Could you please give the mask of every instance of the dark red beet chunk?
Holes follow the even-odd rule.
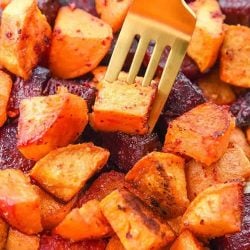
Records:
[[[170,93],[162,114],[158,122],[157,127],[157,131],[163,141],[165,136],[168,125],[169,122],[188,111],[200,104],[204,103],[205,99],[201,91],[198,86],[192,83],[184,74],[180,72],[177,76],[173,87]]]
[[[193,80],[197,79],[200,75],[201,74],[198,67],[192,59],[187,55],[186,55],[184,59],[180,70],[190,79]],[[158,67],[156,74],[159,76],[161,76],[162,72],[168,57],[170,50],[169,48],[166,48],[164,51],[160,61]],[[151,56],[153,52],[154,46],[152,43],[148,48],[147,52],[144,59],[144,64],[147,66],[150,60]]]
[[[211,244],[212,245],[212,249],[217,250],[249,250],[250,248],[250,194],[245,194],[244,199],[244,212],[241,232],[231,235],[229,235],[213,240]]]
[[[242,127],[250,126],[250,91],[239,97],[237,101],[233,104],[232,105],[230,109],[233,114],[236,118],[236,122],[237,126]]]
[[[119,170],[126,173],[130,170],[137,161],[147,154],[153,151],[160,149],[161,145],[158,137],[155,133],[148,135],[141,136],[139,135],[130,135],[122,133],[102,133],[101,136],[103,141],[102,146],[108,149],[111,154],[110,159],[111,163],[117,166]]]
[[[48,69],[40,67],[37,67],[33,72],[33,73],[30,79],[25,81],[22,78],[18,77],[14,83],[12,88],[11,95],[9,101],[7,110],[10,117],[16,117],[19,113],[19,107],[20,101],[26,98],[37,96],[41,96],[43,92],[44,87],[50,76],[50,73]]]
[[[59,0],[38,0],[38,6],[41,11],[46,17],[49,24],[53,26],[59,9],[61,7],[61,3],[60,5]]]
[[[44,90],[44,94],[48,94],[50,95],[55,94],[58,88],[58,87],[63,86],[67,88],[70,93],[80,96],[85,99],[88,105],[89,110],[91,110],[95,100],[96,94],[96,90],[94,87],[90,86],[90,83],[86,81],[67,80],[63,80],[55,79],[51,78],[48,82],[46,89]]]
[[[7,124],[0,128],[0,169],[2,169],[13,168],[22,170],[23,172],[27,172],[34,166],[35,162],[27,159],[20,153],[16,146],[17,124],[12,123],[14,124]]]
[[[105,250],[107,244],[106,240],[102,239],[98,240],[87,240],[74,243],[68,240],[62,238],[56,235],[48,236],[50,235],[42,235],[40,241],[40,245],[39,250]]]
[[[219,3],[221,7],[222,11],[225,15],[226,17],[225,22],[229,24],[239,24],[243,25],[250,26],[250,1],[248,0],[219,0]]]

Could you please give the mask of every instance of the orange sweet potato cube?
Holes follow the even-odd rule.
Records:
[[[216,0],[197,0],[189,5],[191,6],[196,13],[197,20],[195,29],[190,43],[188,49],[188,54],[197,64],[202,73],[206,71],[213,66],[216,61],[224,36],[224,32],[223,25],[224,17],[220,9],[219,4]]]
[[[12,228],[10,228],[6,245],[6,250],[38,250],[39,248],[39,244],[40,240],[39,236],[33,235],[27,235],[20,232]]]
[[[5,249],[6,242],[8,235],[9,227],[7,223],[1,218],[0,219],[0,249],[3,250]]]
[[[142,78],[137,78],[135,84],[128,84],[125,79],[127,74],[122,74],[118,80],[113,83],[101,82],[99,86],[99,90],[93,109],[90,120],[92,127],[97,130],[109,132],[114,132],[119,131],[131,134],[144,134],[148,132],[148,122],[151,106],[156,94],[156,89],[154,85],[145,87],[141,87]]]
[[[250,53],[249,49],[250,37],[250,28],[245,26],[235,26],[227,26],[225,36],[224,42],[221,50],[220,65],[220,78],[224,81],[231,84],[236,86],[250,88],[250,65],[249,61]]]
[[[122,243],[125,249],[130,250],[138,249],[142,250],[153,249],[159,249],[165,246],[174,240],[175,235],[171,229],[166,222],[161,221],[158,217],[135,196],[129,192],[125,190],[115,190],[101,201],[101,208],[105,216],[109,222]]]
[[[3,11],[1,20],[0,41],[0,64],[11,72],[27,80],[31,74],[32,70],[37,64],[41,56],[47,49],[50,41],[51,33],[51,28],[47,21],[45,16],[41,14],[41,13],[37,6],[37,1],[31,0],[12,0]]]
[[[101,0],[95,0],[96,7],[97,11],[100,16],[102,20],[109,24],[112,28],[113,32],[117,32],[121,27],[125,18],[129,8],[133,1],[131,0],[125,0],[121,1],[113,0],[109,0],[105,1]]]
[[[216,104],[206,103],[198,106],[172,121],[169,126],[165,139],[163,151],[178,153],[189,156],[207,165],[210,165],[220,159],[220,158],[225,152],[228,146],[230,134],[234,127],[235,123],[227,107],[223,106],[217,106]]]
[[[186,182],[184,168],[184,160],[180,157],[172,154],[159,152],[152,152],[138,161],[125,177],[126,182],[128,183],[128,187],[131,191],[145,202],[151,207],[156,210],[164,216],[168,218],[176,217],[184,213],[189,203],[187,197]]]
[[[170,250],[205,250],[205,249],[202,245],[194,236],[190,231],[186,230],[184,231],[183,231],[175,241],[171,247]]]
[[[206,189],[197,196],[191,203],[183,216],[182,221],[182,230],[187,229],[194,233],[194,234],[198,236],[210,238],[224,236],[222,235],[233,233],[240,231],[241,227],[241,219],[243,199],[243,187],[242,183],[238,182],[230,182],[232,183],[221,184],[217,184],[213,186]]]
[[[0,181],[1,185],[0,192],[0,213],[3,218],[12,226],[16,228],[20,231],[27,234],[35,234],[42,231],[41,219],[41,215],[40,198],[35,191],[35,190],[29,181],[29,178],[24,175],[21,171],[13,169],[0,170]]]
[[[31,177],[36,180],[39,184],[41,186],[47,191],[58,198],[66,202],[72,199],[76,195],[89,179],[105,165],[107,161],[109,156],[109,152],[102,148],[94,146],[92,143],[83,143],[85,144],[72,145],[52,151],[38,162],[31,171]]]
[[[61,78],[72,78],[80,76],[96,68],[99,63],[107,53],[110,47],[112,39],[112,31],[111,27],[100,19],[95,17],[83,10],[76,8],[65,7],[60,9],[56,19],[52,37],[52,41],[49,56],[49,66],[53,74]]]
[[[62,147],[74,142],[77,139],[84,129],[88,122],[88,110],[86,102],[83,98],[69,93],[61,93],[43,97],[41,96],[22,100],[20,104],[20,116],[18,126],[18,137],[17,144],[18,148],[25,157],[36,161],[40,159],[52,150],[57,148]]]
[[[69,239],[73,241],[78,241],[82,240],[106,237],[112,233],[112,229],[103,214],[101,210],[99,202],[96,200],[91,200],[86,203],[80,208],[76,208],[71,211],[65,218],[53,231],[54,233],[59,235],[64,238]]]

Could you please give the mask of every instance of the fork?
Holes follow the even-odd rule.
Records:
[[[182,63],[190,40],[195,27],[196,20],[193,12],[183,0],[134,0],[125,20],[119,36],[105,76],[103,81],[113,82],[117,79],[126,59],[129,50],[136,36],[140,37],[138,45],[127,78],[127,83],[133,83],[137,75],[150,42],[155,42],[154,49],[141,86],[149,86],[154,76],[162,54],[166,47],[170,46],[171,50],[160,80],[158,86],[157,95],[150,113],[149,123],[149,133],[151,133],[160,115]]]

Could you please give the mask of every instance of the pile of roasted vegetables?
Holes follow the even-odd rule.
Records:
[[[152,134],[148,134],[148,121],[152,104],[157,94],[157,84],[171,48],[166,48],[159,64],[155,78],[149,87],[142,87],[141,82],[154,48],[154,43],[150,42],[139,75],[132,86],[126,83],[126,74],[131,64],[139,40],[136,36],[117,82],[109,83],[102,81],[120,29],[132,0],[0,0],[0,211],[0,249],[13,250],[147,250],[151,249],[192,250],[209,249],[250,250],[250,193],[247,183],[250,178],[250,0],[205,0],[187,1],[197,16],[197,23],[188,51],[164,109]]]

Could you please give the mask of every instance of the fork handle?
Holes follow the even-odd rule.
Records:
[[[193,32],[193,28],[196,22],[194,13],[192,11],[184,1],[185,0],[146,0],[148,1],[142,0],[134,0],[129,12],[139,15],[156,20],[163,23],[168,25],[190,36],[191,36]]]

